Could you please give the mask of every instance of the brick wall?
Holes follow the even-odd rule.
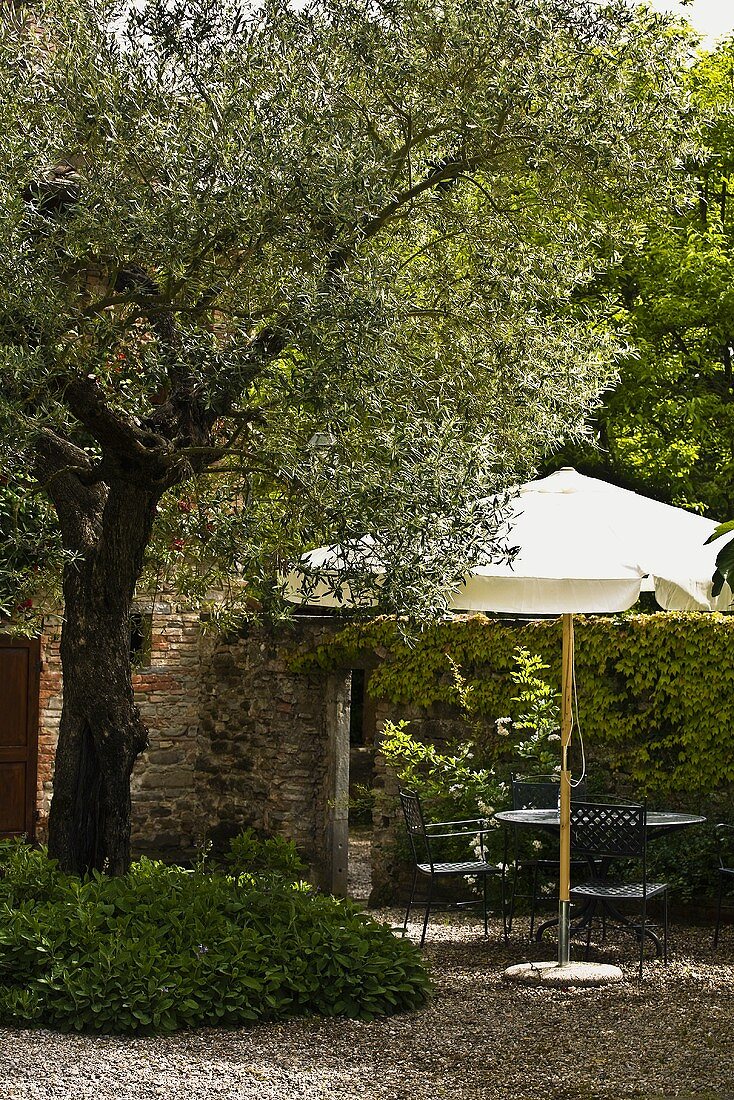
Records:
[[[132,675],[135,697],[149,731],[149,747],[136,763],[132,776],[133,828],[132,841],[135,850],[164,855],[191,856],[203,840],[204,824],[197,790],[196,769],[198,742],[200,683],[200,624],[198,615],[169,604],[157,604],[152,619],[150,665],[141,668]],[[149,614],[151,609],[141,606],[142,613]]]
[[[37,836],[39,840],[45,840],[47,835],[48,814],[51,800],[54,759],[61,713],[62,695],[62,680],[59,650],[61,623],[60,617],[46,617],[45,630],[41,640],[41,663],[39,696],[38,776],[37,811],[38,815]]]

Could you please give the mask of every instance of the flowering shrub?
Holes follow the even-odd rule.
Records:
[[[508,788],[491,769],[475,765],[473,744],[469,743],[456,744],[448,754],[441,753],[434,746],[417,741],[408,733],[407,722],[396,723],[386,723],[380,748],[387,764],[404,788],[415,791],[421,799],[428,817],[433,820],[457,820],[481,817],[486,819],[488,828],[496,834],[499,830],[491,818],[495,811],[508,803]],[[469,853],[456,850],[447,841],[444,858],[473,858],[476,845],[457,841],[458,846],[472,848]],[[501,846],[492,834],[484,838],[485,849],[493,859],[499,859]]]

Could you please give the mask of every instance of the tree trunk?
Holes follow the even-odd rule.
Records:
[[[81,556],[66,567],[64,579],[65,616],[62,629],[61,651],[64,691],[49,824],[49,851],[65,871],[84,875],[96,869],[113,875],[126,872],[130,859],[130,778],[134,763],[147,744],[147,732],[134,701],[131,682],[129,618],[132,600],[160,494],[122,481],[111,483],[94,523],[76,526],[94,532]]]

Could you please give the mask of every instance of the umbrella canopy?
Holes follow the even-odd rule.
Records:
[[[728,587],[714,600],[711,595],[711,580],[718,548],[703,545],[718,523],[565,468],[549,476],[523,485],[512,502],[510,543],[520,548],[512,563],[475,568],[451,597],[453,605],[464,609],[522,614],[549,614],[623,611],[634,605],[642,589],[653,589],[659,605],[669,610],[719,610],[728,607],[733,597]]]
[[[715,600],[710,587],[718,548],[703,545],[718,523],[565,468],[545,478],[523,484],[513,499],[508,520],[508,542],[520,548],[512,563],[474,567],[450,597],[450,609],[527,615],[618,612],[633,606],[642,590],[654,590],[658,605],[669,610],[724,610],[731,604],[732,592],[726,585]],[[304,565],[325,575],[342,573],[350,564],[358,563],[379,577],[382,570],[374,540],[367,536],[345,545],[319,548],[304,555]],[[315,603],[321,606],[346,606],[352,601],[348,583],[335,592],[327,582],[304,585],[298,574],[290,574],[286,592],[293,601]]]

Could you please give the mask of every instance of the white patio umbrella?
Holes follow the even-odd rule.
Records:
[[[704,545],[718,523],[583,475],[567,467],[545,478],[523,485],[513,503],[510,542],[520,548],[511,564],[476,568],[465,580],[464,587],[454,594],[454,604],[469,609],[520,614],[561,614],[563,621],[561,724],[559,934],[558,967],[569,966],[570,884],[570,811],[571,789],[568,759],[572,725],[573,613],[619,612],[631,608],[638,599],[642,588],[653,590],[659,606],[671,610],[723,610],[731,604],[732,594],[726,585],[717,599],[711,597],[711,580],[718,548]]]
[[[725,610],[734,598],[727,584],[715,600],[710,591],[718,547],[703,545],[718,523],[564,468],[549,476],[521,486],[511,504],[509,544],[520,548],[511,563],[476,567],[451,595],[451,608],[521,615],[561,615],[563,619],[560,815],[561,824],[558,967],[569,966],[570,880],[570,775],[568,757],[572,724],[573,614],[621,612],[633,606],[643,589],[653,590],[659,606],[671,610]],[[370,538],[342,547],[323,547],[306,556],[309,566],[327,572],[352,555],[365,554],[377,576],[381,572]],[[324,586],[312,597],[323,605],[335,605],[350,601],[347,589],[339,599]],[[298,599],[298,581],[291,577],[291,598]]]

